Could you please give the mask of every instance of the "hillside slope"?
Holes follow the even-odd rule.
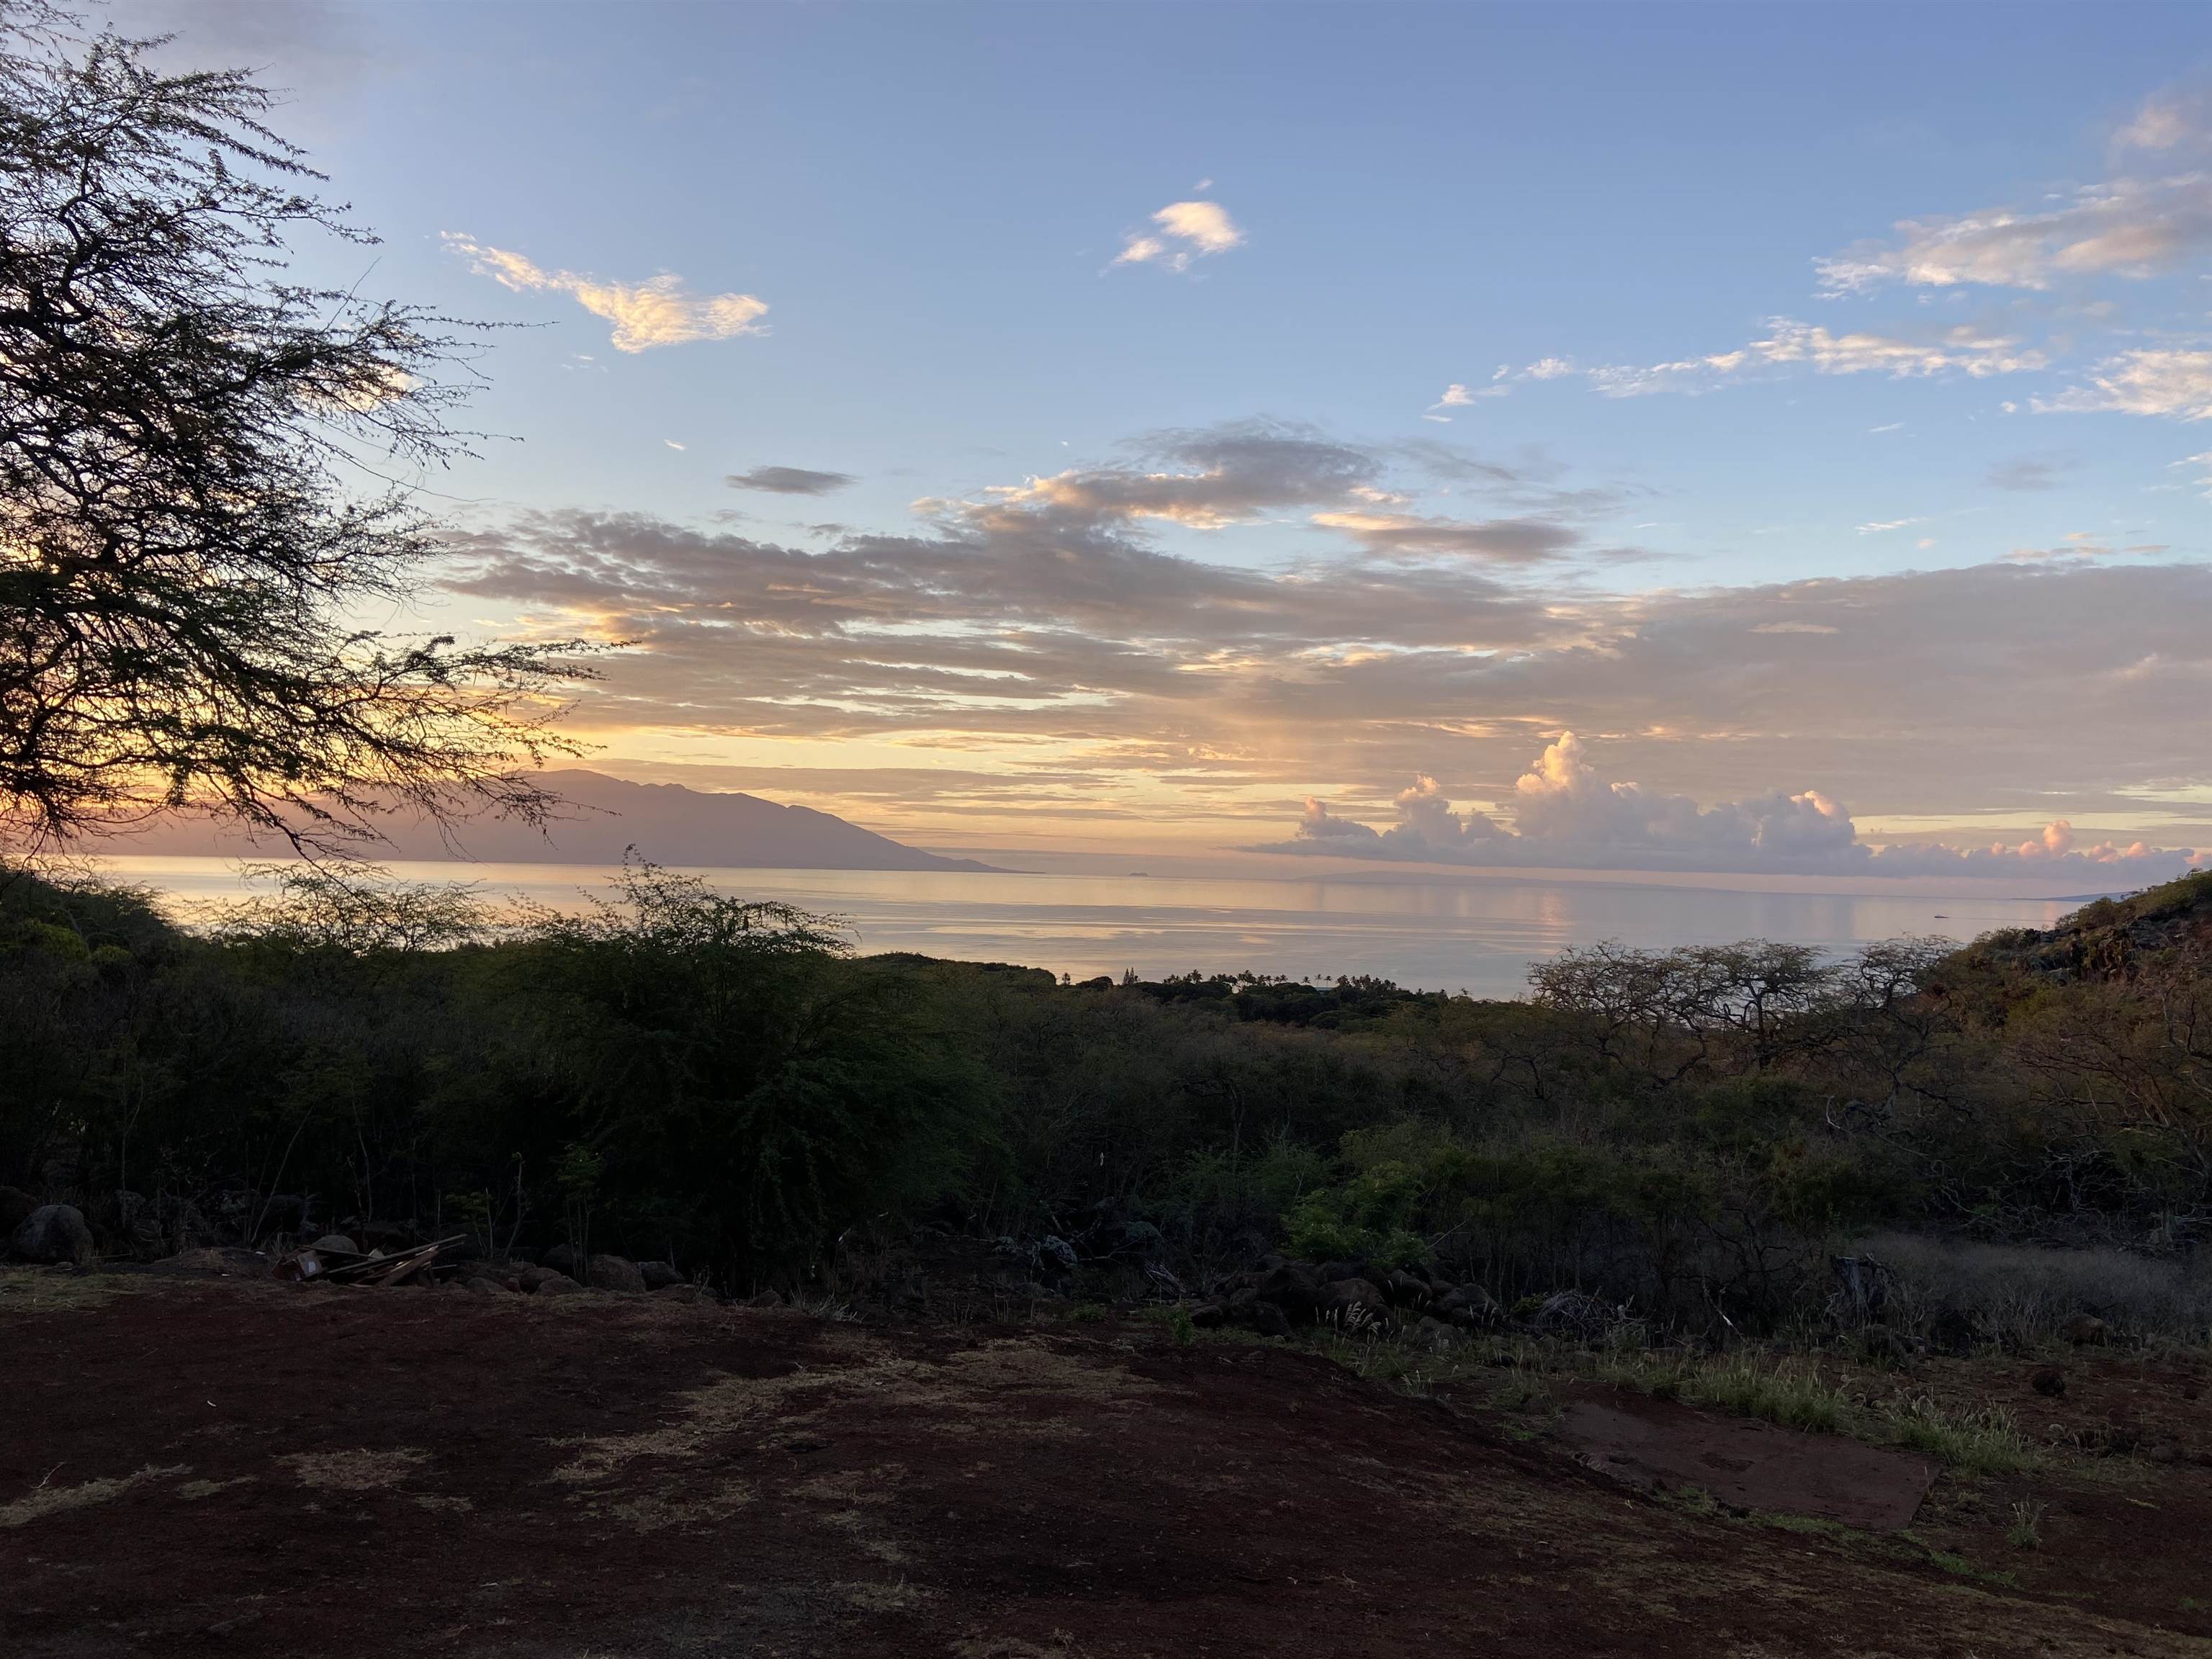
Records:
[[[445,835],[431,824],[396,820],[383,825],[386,843],[369,850],[385,860],[441,860],[459,857],[489,862],[618,864],[629,848],[663,865],[769,868],[988,872],[994,866],[911,848],[825,812],[741,793],[700,792],[679,785],[631,783],[582,769],[544,774],[544,783],[568,804],[559,819],[543,832],[521,823],[488,820],[470,822]],[[112,850],[133,854],[246,856],[273,852],[233,831],[201,822],[181,820],[155,826],[112,842]]]

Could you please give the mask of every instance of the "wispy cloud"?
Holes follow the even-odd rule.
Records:
[[[614,324],[611,343],[619,350],[632,354],[660,346],[728,338],[761,332],[757,321],[770,309],[765,301],[744,293],[697,296],[686,291],[680,277],[665,272],[635,284],[544,269],[522,254],[483,245],[465,234],[448,232],[442,234],[447,246],[469,259],[471,269],[517,292],[550,291],[568,294],[587,311]]]
[[[1186,271],[1194,259],[1216,255],[1243,245],[1247,236],[1218,203],[1200,199],[1170,204],[1151,216],[1155,233],[1132,233],[1112,263],[1116,265],[1155,263],[1178,272]]]
[[[1856,526],[1856,533],[1863,536],[1890,533],[1926,521],[1924,517],[1906,517],[1892,520],[1865,522]]]
[[[1765,335],[1727,351],[1647,365],[1613,364],[1583,366],[1565,357],[1546,357],[1511,373],[1510,379],[1539,381],[1579,376],[1602,395],[1620,398],[1670,392],[1700,393],[1765,374],[1802,368],[1823,375],[1885,374],[1893,379],[1923,378],[1953,371],[1975,379],[2047,368],[2047,356],[2015,338],[1962,324],[1920,337],[1858,330],[1838,333],[1821,325],[1779,316],[1770,319]]]
[[[1869,240],[1814,263],[1822,290],[1831,295],[1859,295],[1892,285],[1933,289],[1976,285],[2043,291],[2068,280],[2102,276],[2142,279],[2173,269],[2212,244],[2212,175],[2191,172],[2149,176],[2129,174],[2051,194],[2038,204],[2002,206],[1897,222],[1890,239]],[[2170,89],[2150,97],[2112,138],[2117,156],[2142,152],[2159,156],[2204,144],[2207,103],[2202,90]]]
[[[2032,398],[2032,406],[2039,412],[2112,411],[2192,421],[2212,418],[2212,350],[2172,348],[2144,348],[2124,351],[2098,363],[2087,373],[2086,382],[2050,397]]]
[[[765,465],[724,477],[724,483],[733,489],[793,495],[819,496],[841,489],[857,481],[853,474],[780,465]]]

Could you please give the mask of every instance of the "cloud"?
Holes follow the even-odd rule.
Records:
[[[1467,520],[1400,514],[1343,511],[1313,514],[1313,524],[1341,532],[1371,553],[1402,556],[1458,556],[1525,564],[1555,558],[1577,549],[1583,540],[1580,534],[1559,522],[1538,519]]]
[[[2124,351],[2097,364],[2087,372],[2087,382],[2051,397],[2033,398],[2032,406],[2039,412],[2111,411],[2191,421],[2212,418],[2212,351],[2175,348],[2142,348]]]
[[[1113,262],[1115,265],[1157,263],[1177,272],[1187,270],[1194,258],[1214,256],[1243,245],[1247,236],[1217,202],[1194,200],[1170,204],[1151,216],[1160,234],[1132,234]]]
[[[2114,134],[2114,147],[2120,150],[2169,151],[2203,144],[2212,133],[2212,98],[2203,87],[2167,88],[2148,97],[2133,118]]]
[[[762,332],[756,321],[769,309],[766,302],[747,294],[697,296],[685,292],[680,277],[665,272],[637,284],[601,280],[569,272],[544,270],[524,255],[480,244],[464,234],[447,232],[442,237],[449,247],[470,259],[471,269],[519,293],[544,289],[568,294],[586,310],[615,324],[611,342],[619,350],[633,354],[659,346],[728,338]]]
[[[2070,469],[2072,462],[2061,458],[2024,458],[1995,466],[1986,474],[1985,482],[1992,487],[2014,492],[2045,492],[2057,489],[2061,475]]]
[[[1856,526],[1856,533],[1863,535],[1886,534],[1925,521],[1924,517],[1907,517],[1893,520],[1863,523]]]
[[[1844,807],[1817,789],[1778,790],[1703,808],[1690,796],[1657,792],[1603,776],[1571,731],[1553,741],[1515,784],[1508,827],[1478,811],[1455,815],[1437,780],[1424,774],[1395,799],[1397,823],[1380,832],[1309,797],[1291,840],[1249,850],[1416,862],[1529,867],[1669,870],[1729,873],[2016,876],[2077,872],[2105,880],[2154,880],[2212,861],[2212,852],[2156,848],[2145,843],[2079,845],[2069,821],[2056,819],[2033,840],[1968,848],[1934,843],[1867,844]]]
[[[829,532],[798,548],[639,514],[522,514],[455,532],[452,587],[546,630],[638,641],[585,696],[577,720],[602,734],[638,726],[773,739],[908,742],[1018,768],[1043,755],[1141,790],[1182,789],[1229,817],[1249,811],[1247,789],[1384,802],[1413,775],[1489,781],[1485,798],[1504,799],[1543,733],[1606,732],[1606,752],[1628,776],[1664,775],[1702,800],[1753,799],[1780,777],[1815,781],[1823,793],[1886,813],[1946,814],[2027,805],[2083,821],[2158,779],[2209,781],[2199,733],[2173,709],[2212,705],[2212,568],[2133,559],[2066,559],[1727,587],[1626,592],[1523,577],[1527,566],[1491,556],[1378,556],[1346,530],[1315,536],[1311,512],[1377,512],[1350,491],[1387,484],[1391,458],[1307,429],[1249,422],[1145,437],[1125,461],[931,507],[911,534]],[[1234,560],[1164,551],[1152,537],[1194,523],[1258,523],[1289,510],[1298,524],[1272,552],[1261,529],[1241,535]],[[1536,491],[1545,473],[1438,450],[1486,491]],[[1540,516],[1576,527],[1573,505]]]
[[[1579,374],[1603,396],[1620,398],[1667,392],[1702,392],[1778,369],[1808,368],[1823,376],[1880,373],[1894,379],[1925,377],[1954,370],[1974,378],[2040,369],[2049,363],[2045,353],[2025,346],[2015,337],[1961,325],[1917,339],[1857,330],[1838,335],[1826,327],[1778,315],[1768,320],[1765,335],[1728,351],[1647,365],[1607,364],[1581,368],[1565,358],[1547,358],[1514,373],[1515,380],[1549,380]]]
[[[1509,395],[1510,387],[1501,384],[1493,384],[1473,390],[1462,383],[1450,383],[1437,403],[1431,405],[1429,418],[1449,422],[1449,417],[1435,416],[1432,411],[1441,409],[1470,407],[1480,400],[1497,398]]]
[[[2157,179],[2123,178],[2077,189],[2041,209],[1990,208],[1953,216],[1899,221],[1889,241],[1868,241],[1815,262],[1821,291],[1831,295],[1865,294],[1890,285],[1940,289],[1969,284],[2042,291],[2065,281],[2104,276],[2141,280],[2172,270],[2212,244],[2212,176],[2194,173]],[[2144,133],[2168,131],[2154,122]]]
[[[818,496],[835,492],[857,482],[855,476],[840,472],[775,465],[763,465],[724,477],[724,483],[734,489],[793,495]]]

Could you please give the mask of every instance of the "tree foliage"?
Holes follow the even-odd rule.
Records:
[[[579,672],[558,647],[386,637],[358,621],[404,602],[437,544],[431,524],[380,469],[440,465],[456,453],[457,335],[434,314],[295,280],[290,245],[302,236],[373,240],[312,191],[319,177],[264,122],[272,96],[242,71],[161,72],[142,44],[106,33],[80,40],[64,15],[19,2],[0,8],[0,830],[21,841],[67,840],[161,809],[205,808],[324,848],[343,844],[382,810],[544,811],[545,797],[516,769],[562,747],[547,729],[559,685]]]

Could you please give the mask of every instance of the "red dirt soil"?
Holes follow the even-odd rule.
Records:
[[[2015,1593],[1839,1539],[1686,1512],[1439,1403],[1387,1393],[1314,1356],[1269,1345],[1173,1342],[1111,1326],[885,1332],[775,1313],[577,1295],[560,1299],[148,1280],[98,1305],[0,1316],[0,1654],[27,1659],[126,1655],[853,1656],[1114,1659],[1149,1655],[2196,1655],[2203,1644],[2072,1596]]]

